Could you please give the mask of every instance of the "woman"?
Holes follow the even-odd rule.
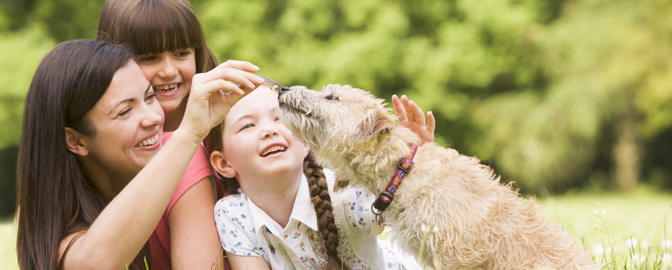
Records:
[[[20,209],[17,245],[19,264],[22,269],[123,269],[127,264],[132,269],[144,269],[143,259],[152,259],[146,243],[157,225],[192,157],[211,128],[222,121],[231,106],[246,93],[264,81],[255,75],[226,67],[218,67],[207,73],[194,76],[186,113],[179,127],[168,142],[162,143],[164,115],[152,89],[130,52],[119,46],[98,41],[80,40],[60,44],[44,58],[36,71],[26,99],[18,169],[18,202]],[[210,265],[217,262],[209,258],[203,264]],[[220,89],[231,91],[231,94],[223,94]]]

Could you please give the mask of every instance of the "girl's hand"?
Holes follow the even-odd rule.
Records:
[[[397,96],[393,94],[392,99],[393,105],[398,118],[398,122],[399,126],[408,128],[417,133],[424,142],[434,142],[435,118],[430,110],[427,114],[428,122],[426,126],[424,115],[422,110],[418,105],[411,101],[403,94],[401,98],[401,103]]]
[[[201,73],[194,75],[192,82],[192,87],[186,109],[180,128],[195,136],[195,140],[199,143],[205,138],[212,128],[222,122],[232,106],[239,100],[264,82],[262,78],[251,73],[259,70],[259,68],[248,62],[240,61],[228,61],[205,73]]]

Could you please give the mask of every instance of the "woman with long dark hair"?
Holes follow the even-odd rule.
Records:
[[[256,75],[238,70],[218,67],[207,73],[194,76],[187,108],[179,128],[166,140],[162,131],[164,116],[150,84],[143,75],[131,52],[120,46],[98,41],[78,40],[61,44],[45,56],[34,75],[26,100],[18,166],[18,202],[20,209],[18,226],[17,249],[21,269],[122,269],[129,264],[131,269],[144,269],[143,259],[151,259],[147,242],[158,223],[190,161],[212,127],[221,122],[231,106],[246,93],[263,82]],[[232,91],[226,95],[220,89]]]

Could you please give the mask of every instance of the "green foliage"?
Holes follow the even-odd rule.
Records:
[[[67,40],[87,38],[91,39],[95,38],[98,18],[105,0],[35,0],[35,6],[31,14],[37,22],[48,30],[48,35],[60,43]]]
[[[32,78],[32,76],[43,56],[54,47],[54,42],[45,37],[44,33],[37,27],[33,27],[17,32],[4,34],[0,40],[0,51],[5,52],[0,55],[0,124],[3,127],[0,132],[0,149],[13,145],[18,145],[22,128],[23,102]]]
[[[327,0],[261,0],[239,1],[193,0],[193,4],[202,23],[209,44],[220,60],[234,59],[249,61],[261,67],[261,73],[288,85],[301,84],[318,90],[329,83],[349,84],[388,99],[393,94],[406,94],[424,109],[433,111],[437,119],[436,142],[481,159],[495,168],[505,181],[513,180],[528,193],[548,189],[554,192],[589,183],[607,187],[621,163],[616,156],[616,147],[625,137],[622,128],[628,120],[637,135],[625,143],[643,150],[627,162],[641,165],[643,178],[665,183],[672,175],[668,155],[662,154],[672,130],[672,69],[671,2],[662,0],[629,1],[623,0],[453,0],[383,1]],[[102,1],[60,0],[7,1],[0,4],[0,49],[9,53],[0,55],[0,122],[0,149],[18,143],[21,123],[22,100],[35,67],[43,55],[58,42],[76,38],[93,38]]]
[[[581,81],[574,77],[555,81],[552,59],[545,54],[567,49],[550,45],[552,27],[541,23],[558,21],[562,0],[553,4],[530,1],[423,1],[410,3],[406,1],[315,1],[311,0],[282,2],[258,0],[245,2],[233,1],[213,1],[197,6],[210,45],[221,60],[232,58],[251,61],[262,68],[262,72],[287,85],[300,84],[318,89],[329,83],[348,84],[371,91],[381,97],[388,97],[395,93],[407,94],[426,110],[433,110],[437,118],[437,141],[495,164],[506,179],[515,179],[524,187],[535,188],[556,181],[570,181],[584,176],[594,156],[594,140],[601,127],[601,112],[596,103],[605,99],[599,92],[590,94],[596,99],[575,103],[587,92]],[[581,152],[571,149],[577,144],[587,147]],[[574,111],[567,118],[563,113],[567,111]],[[536,110],[544,113],[529,113]]]
[[[5,52],[0,55],[0,126],[3,126],[0,130],[0,218],[13,215],[16,209],[16,170],[19,140],[21,135],[24,101],[32,76],[43,56],[54,47],[54,42],[44,36],[46,35],[36,27],[32,27],[16,32],[2,34],[0,41],[0,51]]]
[[[0,2],[0,30],[11,30],[13,31],[18,30],[26,25],[28,21],[29,16],[27,16],[33,8],[36,0],[4,0]]]
[[[329,83],[350,84],[373,92],[384,98],[394,93],[407,93],[425,109],[435,111],[439,119],[439,133],[441,140],[467,151],[472,125],[468,119],[471,102],[489,94],[515,89],[522,85],[534,84],[535,78],[536,41],[530,32],[535,30],[535,15],[529,7],[530,3],[510,3],[502,1],[423,1],[419,2],[395,1],[310,1],[211,1],[197,7],[210,45],[221,60],[233,58],[251,61],[262,68],[262,72],[288,85],[300,84],[319,89]],[[455,125],[463,127],[454,130]]]

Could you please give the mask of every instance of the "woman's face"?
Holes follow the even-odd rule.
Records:
[[[126,65],[117,71],[114,75],[110,85],[104,94],[87,116],[94,126],[97,133],[92,137],[84,136],[83,139],[89,152],[88,156],[94,165],[99,167],[101,172],[121,177],[133,176],[141,170],[160,149],[164,116],[162,109],[156,100],[154,91],[137,64],[133,61],[129,61]]]
[[[192,48],[173,51],[166,51],[161,53],[142,55],[138,56],[140,67],[145,77],[151,84],[154,91],[157,95],[156,97],[164,111],[172,111],[179,107],[188,94],[190,90],[192,78],[196,72],[195,50]]]

